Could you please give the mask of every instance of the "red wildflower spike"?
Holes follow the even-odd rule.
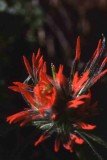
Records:
[[[89,144],[85,136],[86,130],[91,130],[95,129],[96,125],[92,125],[87,123],[88,119],[98,114],[97,103],[91,104],[91,90],[90,88],[96,81],[107,73],[107,69],[103,70],[107,61],[107,56],[104,58],[100,56],[104,56],[103,55],[105,44],[105,39],[99,41],[97,48],[92,57],[87,64],[82,74],[79,73],[78,69],[78,65],[80,57],[80,39],[78,36],[77,40],[76,53],[72,69],[69,78],[65,77],[63,73],[63,65],[60,65],[58,72],[55,71],[55,67],[52,63],[51,67],[52,71],[52,76],[47,74],[46,64],[43,60],[43,56],[40,55],[40,49],[36,56],[33,52],[32,59],[32,69],[26,57],[24,57],[24,62],[27,70],[30,76],[24,81],[25,83],[18,82],[14,82],[14,86],[10,86],[9,88],[17,92],[20,92],[24,98],[28,103],[30,108],[21,112],[15,114],[11,116],[7,117],[7,122],[12,123],[20,122],[20,126],[24,126],[28,123],[30,125],[34,125],[41,130],[42,130],[43,134],[35,143],[35,147],[36,146],[43,141],[53,134],[54,132],[58,135],[55,141],[55,147],[54,145],[55,152],[58,152],[61,144],[68,150],[72,153],[74,144],[76,149],[76,144],[82,145],[84,141]]]

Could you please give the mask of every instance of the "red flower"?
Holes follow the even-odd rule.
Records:
[[[29,105],[29,107],[23,111],[7,117],[7,121],[10,123],[20,122],[20,127],[28,123],[37,126],[42,130],[43,130],[43,134],[35,143],[36,146],[43,141],[49,137],[53,132],[57,132],[57,137],[55,141],[55,151],[57,152],[59,150],[61,143],[68,151],[72,152],[75,144],[83,144],[86,140],[83,135],[83,130],[93,130],[96,126],[92,124],[88,124],[84,121],[88,118],[97,114],[98,114],[97,107],[97,103],[91,104],[91,93],[90,89],[93,84],[100,78],[107,73],[107,69],[103,70],[104,67],[107,62],[107,57],[101,62],[105,46],[105,39],[99,41],[97,48],[94,53],[92,57],[81,74],[78,71],[78,65],[80,57],[80,39],[78,36],[76,50],[76,54],[71,71],[69,79],[64,76],[63,71],[63,65],[60,65],[58,72],[55,71],[55,67],[53,64],[51,65],[52,71],[52,76],[48,76],[46,68],[46,63],[43,59],[43,56],[40,55],[40,51],[39,49],[37,55],[33,54],[32,57],[32,69],[28,61],[24,56],[24,62],[29,75],[23,83],[19,82],[13,82],[14,86],[8,87],[16,92],[20,92]]]

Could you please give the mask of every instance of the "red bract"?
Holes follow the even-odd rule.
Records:
[[[14,86],[8,87],[16,92],[20,92],[26,101],[29,105],[29,107],[23,111],[7,117],[7,121],[10,123],[14,123],[19,122],[21,127],[27,123],[37,126],[44,132],[40,137],[35,143],[36,146],[50,136],[55,132],[57,135],[55,142],[55,151],[57,152],[59,150],[61,143],[68,151],[72,152],[75,144],[79,144],[79,145],[83,144],[86,140],[82,134],[84,130],[93,130],[96,126],[92,124],[87,124],[86,122],[87,118],[89,118],[98,114],[97,103],[91,104],[91,92],[90,88],[97,80],[107,73],[107,69],[103,70],[104,67],[107,62],[107,57],[103,58],[103,55],[105,47],[105,39],[99,41],[97,48],[94,53],[92,57],[86,65],[83,72],[80,74],[78,70],[78,65],[80,57],[80,39],[78,36],[76,50],[76,54],[71,71],[69,78],[66,78],[63,73],[63,65],[60,65],[57,73],[55,67],[52,63],[51,67],[52,71],[52,76],[48,76],[46,68],[46,63],[43,59],[43,56],[40,55],[40,51],[39,49],[37,55],[33,54],[32,57],[32,68],[26,58],[27,57],[23,57],[26,68],[28,73],[28,77],[23,83],[19,82],[13,82]]]

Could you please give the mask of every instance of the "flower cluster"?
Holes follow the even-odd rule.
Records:
[[[23,57],[26,68],[28,73],[28,77],[23,83],[19,82],[13,82],[14,86],[10,86],[9,88],[17,92],[21,93],[24,98],[29,106],[22,111],[11,116],[7,117],[7,120],[10,124],[13,123],[19,122],[20,126],[23,126],[27,124],[34,125],[40,128],[43,132],[39,139],[35,143],[35,147],[50,136],[55,132],[57,136],[56,136],[54,148],[57,153],[62,143],[63,147],[72,152],[76,144],[83,144],[86,140],[83,135],[85,130],[92,130],[97,126],[95,125],[86,123],[87,119],[98,114],[97,103],[91,104],[91,91],[90,89],[93,84],[97,82],[97,80],[107,73],[107,69],[104,70],[105,65],[107,62],[107,57],[101,56],[104,52],[105,48],[105,38],[99,40],[98,45],[94,53],[81,74],[78,71],[78,65],[80,58],[80,39],[78,36],[76,47],[76,54],[71,70],[69,78],[66,77],[63,73],[63,65],[60,65],[58,71],[56,71],[55,66],[51,63],[52,76],[47,74],[47,68],[46,63],[40,53],[40,50],[38,50],[38,53],[32,55],[32,68],[30,65],[26,57]]]

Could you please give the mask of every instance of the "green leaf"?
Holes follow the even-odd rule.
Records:
[[[82,145],[82,147],[80,146],[76,146],[76,148],[75,152],[77,156],[79,159],[80,160],[89,160],[84,151],[85,151],[85,149]]]
[[[107,142],[103,140],[99,137],[92,134],[86,133],[87,132],[82,132],[82,134],[83,134],[92,140],[105,147],[106,149],[107,147]]]
[[[75,133],[79,135],[83,140],[84,138],[84,140],[89,146],[92,150],[99,160],[103,160],[102,156],[100,155],[92,144],[89,140],[88,138],[87,140],[87,136],[82,133],[86,133],[81,131],[75,130]]]

